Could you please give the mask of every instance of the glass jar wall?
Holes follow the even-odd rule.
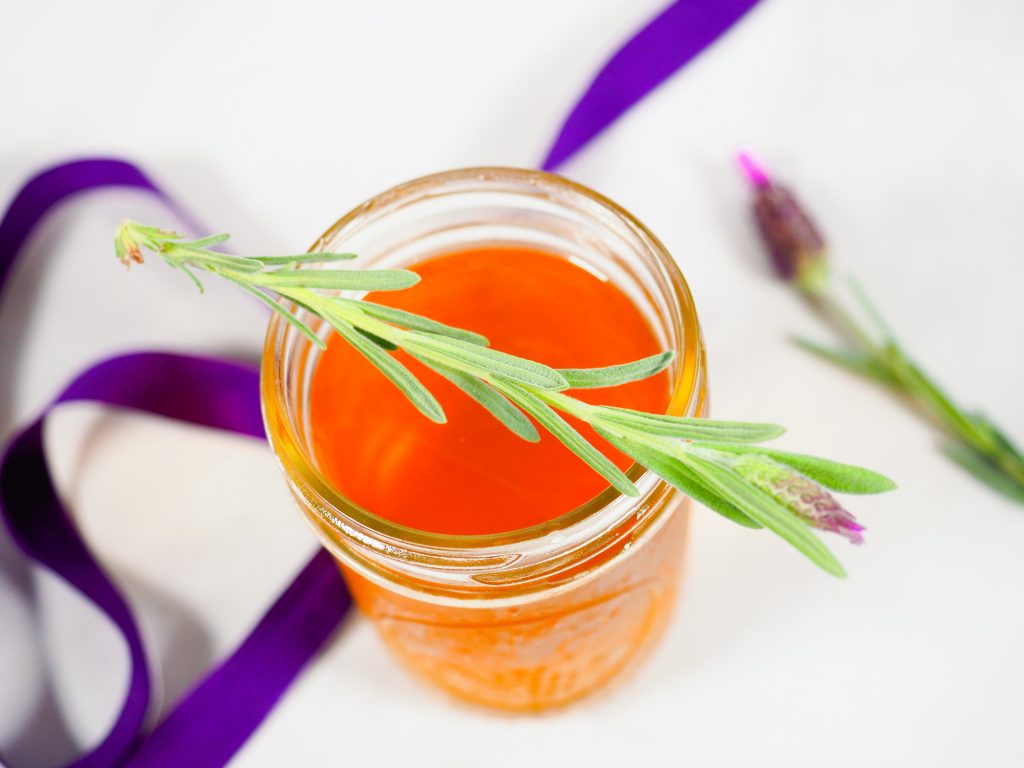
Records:
[[[639,497],[623,497],[612,489],[544,524],[505,533],[469,536],[445,535],[403,527],[374,514],[338,492],[320,471],[313,448],[308,395],[320,350],[276,316],[270,321],[262,368],[262,395],[268,434],[301,511],[340,563],[355,599],[397,657],[416,674],[462,698],[501,709],[534,710],[565,704],[608,682],[641,657],[663,630],[674,606],[683,557],[688,513],[683,496],[637,465],[628,471],[641,493]],[[584,187],[543,172],[498,168],[480,168],[448,172],[410,182],[379,195],[342,218],[316,242],[311,251],[355,251],[359,268],[407,266],[441,254],[477,247],[515,246],[555,253],[613,282],[644,314],[663,346],[679,353],[670,372],[670,414],[703,415],[706,408],[704,353],[693,302],[679,269],[660,243],[625,210]],[[329,330],[295,309],[325,337]]]

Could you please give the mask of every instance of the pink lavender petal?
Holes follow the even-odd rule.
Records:
[[[843,525],[840,530],[836,532],[843,536],[850,542],[855,545],[862,545],[864,542],[864,538],[861,532],[865,529],[861,526],[857,526]]]
[[[767,174],[761,166],[756,162],[752,156],[745,152],[740,152],[737,156],[737,161],[741,169],[751,183],[758,188],[763,188],[770,185],[770,180]]]

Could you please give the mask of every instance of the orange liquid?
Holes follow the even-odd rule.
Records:
[[[400,351],[396,355],[440,401],[449,422],[439,426],[420,414],[393,384],[340,337],[333,335],[318,364],[311,387],[310,413],[315,452],[323,472],[341,493],[377,515],[412,528],[445,534],[480,534],[506,532],[549,521],[597,496],[608,484],[553,437],[542,430],[540,442],[531,444],[516,436],[451,383]],[[617,287],[567,260],[544,252],[519,248],[488,248],[445,254],[412,267],[424,280],[409,290],[373,293],[371,300],[486,335],[494,348],[556,367],[596,367],[631,361],[661,351],[655,335],[638,308]],[[573,394],[590,402],[664,412],[669,402],[668,376],[664,374],[610,389],[581,390]],[[581,433],[623,469],[632,463],[583,424],[572,422]]]
[[[433,585],[382,570],[373,578],[343,565],[352,595],[396,656],[413,672],[465,700],[511,710],[538,710],[571,702],[609,681],[637,660],[663,631],[675,600],[688,517],[674,490],[651,502],[641,523],[631,515],[596,550],[556,566],[539,580],[493,584],[480,599],[438,601]],[[438,398],[450,422],[437,426],[419,413],[389,381],[337,336],[332,338],[315,371],[310,394],[312,437],[321,470],[342,493],[377,515],[417,529],[450,534],[501,533],[548,521],[591,499],[606,487],[606,482],[547,433],[534,445],[515,436],[461,391],[404,354],[397,354]],[[495,348],[559,367],[592,367],[627,362],[659,351],[657,340],[640,311],[613,285],[560,257],[528,249],[490,248],[448,254],[416,265],[424,281],[409,290],[373,295],[373,300],[485,334]],[[667,375],[606,390],[583,390],[574,394],[590,401],[664,412],[669,400]],[[631,463],[582,425],[574,425],[622,468]]]

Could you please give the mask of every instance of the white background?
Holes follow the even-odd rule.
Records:
[[[352,621],[306,672],[234,762],[240,766],[339,764],[417,765],[1016,766],[1023,764],[1024,510],[994,496],[936,455],[936,435],[882,392],[806,357],[785,341],[791,331],[825,336],[786,288],[772,281],[758,250],[731,155],[746,146],[801,191],[830,238],[839,272],[856,272],[924,363],[965,403],[982,404],[1012,435],[1024,440],[1021,180],[1024,176],[1024,5],[1019,2],[768,0],[719,44],[636,109],[564,170],[630,208],[659,234],[679,260],[697,298],[710,352],[714,413],[723,418],[775,420],[791,427],[781,445],[869,465],[897,478],[900,492],[850,502],[870,531],[861,550],[830,540],[851,573],[845,582],[824,576],[778,541],[698,512],[677,620],[657,653],[639,673],[610,693],[549,716],[506,718],[458,706],[409,679],[387,656],[364,620]],[[473,164],[536,165],[568,106],[611,49],[661,6],[656,0],[264,2],[7,2],[0,13],[0,202],[40,166],[76,155],[108,152],[136,159],[214,229],[232,232],[241,253],[302,251],[326,226],[362,199],[418,174]],[[314,548],[263,445],[154,419],[73,406],[53,419],[47,438],[59,485],[92,546],[127,590],[156,648],[169,700],[235,644]],[[77,368],[113,352],[154,346],[256,357],[263,315],[249,300],[215,287],[201,299],[187,282],[154,262],[127,275],[112,259],[110,233],[123,216],[173,224],[156,204],[129,193],[109,193],[64,208],[36,237],[4,296],[0,322],[0,431],[25,421]],[[0,749],[17,766],[47,766],[100,736],[115,713],[124,686],[124,652],[107,626],[51,577],[26,570],[0,537]]]

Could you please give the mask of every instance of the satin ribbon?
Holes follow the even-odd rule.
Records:
[[[151,689],[146,656],[139,630],[126,601],[89,552],[57,495],[46,465],[42,442],[44,417],[58,404],[85,401],[126,408],[257,438],[263,438],[257,370],[229,361],[160,353],[142,353],[116,357],[89,368],[74,379],[41,416],[13,439],[0,466],[0,504],[13,539],[28,556],[50,569],[80,591],[112,620],[129,648],[131,668],[128,694],[117,722],[100,745],[71,765],[97,768],[116,765],[151,766],[223,766],[263,718],[304,665],[331,634],[350,604],[340,573],[325,550],[318,554],[271,607],[245,641],[176,706],[143,743],[138,738],[146,718]],[[100,179],[107,161],[86,161],[62,166],[70,173],[85,171]]]
[[[46,414],[62,403],[86,401],[130,409],[262,439],[257,371],[232,361],[161,353],[138,353],[111,358],[80,373],[35,420],[12,439],[0,463],[0,513],[14,541],[29,558],[53,571],[109,617],[126,643],[130,659],[129,688],[116,722],[97,747],[68,764],[69,768],[160,768],[185,765],[212,768],[225,765],[258,726],[305,665],[326,642],[349,609],[351,600],[335,565],[325,550],[318,553],[277,599],[237,649],[211,671],[147,734],[144,729],[152,692],[146,653],[131,607],[86,546],[56,492],[45,459],[42,436]],[[557,169],[648,93],[711,44],[758,0],[678,0],[628,40],[598,73],[564,123],[542,166],[547,170]],[[77,194],[108,187],[128,187],[152,193],[187,223],[190,217],[136,166],[116,159],[89,159],[60,164],[35,176],[20,189],[0,222],[0,295],[27,237],[54,207]]]
[[[756,5],[758,0],[680,0],[669,5],[665,10],[632,36],[602,67],[565,120],[542,165],[544,171],[557,169],[669,77],[696,57]]]

